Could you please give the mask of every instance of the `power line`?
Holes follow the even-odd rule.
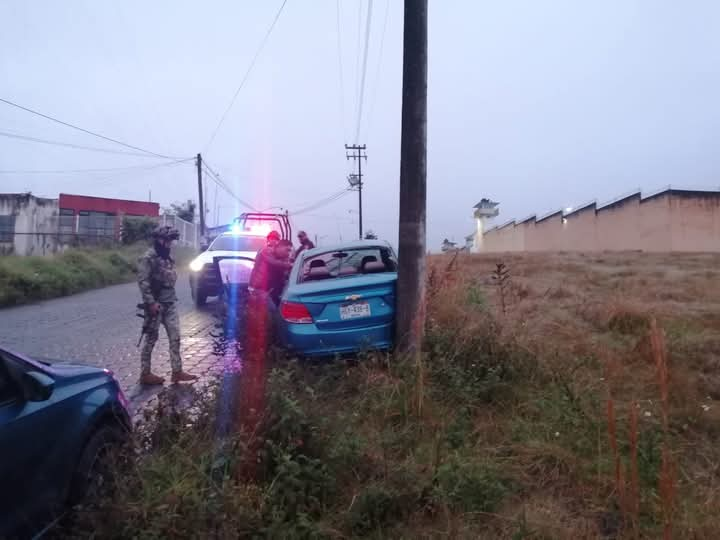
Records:
[[[359,96],[360,65],[361,36],[362,20],[362,0],[358,0],[358,14],[357,37],[356,57],[355,76],[355,102],[357,103]]]
[[[386,0],[384,19],[381,36],[377,67],[375,77],[375,82],[366,125],[366,137],[369,133],[377,97],[378,89],[380,85],[380,75],[383,57],[384,43],[389,12],[390,0]]]
[[[349,223],[356,223],[356,221],[350,217],[346,217],[335,215],[331,215],[311,213],[304,213],[303,215],[306,217],[311,217],[321,219],[341,221]],[[372,221],[374,223],[391,224],[397,224],[397,219],[377,219],[373,218]],[[351,211],[354,213],[356,211]]]
[[[269,211],[270,210],[279,210],[282,212],[284,209],[284,207],[278,206],[271,206],[262,209],[258,212],[263,213],[265,213]]]
[[[44,139],[7,132],[0,132],[0,136],[26,141],[71,148],[76,149],[99,152],[122,155],[157,159],[155,156],[144,153],[130,152],[118,150],[107,149],[99,147],[93,147],[58,141]]]
[[[366,27],[364,53],[363,58],[362,75],[359,88],[358,113],[355,140],[356,145],[359,141],[362,113],[363,108],[364,94],[367,65],[368,52],[372,18],[372,10],[373,0],[368,0],[368,9],[366,21]]]
[[[218,207],[217,200],[218,189],[218,185],[219,184],[215,183],[214,197],[213,206],[213,215],[215,219],[215,226],[219,225]]]
[[[303,202],[302,204],[298,204],[299,209],[300,208],[304,208],[316,204],[317,200],[312,200],[314,201]],[[344,188],[344,189],[322,198],[321,200],[337,195],[338,193],[342,193],[348,188]]]
[[[157,169],[164,167],[172,167],[195,160],[191,157],[190,159],[178,160],[167,163],[157,164],[159,165],[148,166],[142,169],[139,169],[135,171],[125,171],[106,177],[92,180],[95,183],[106,182],[128,174],[130,172],[140,172],[144,173],[147,171]]]
[[[221,179],[219,174],[214,171],[204,159],[203,161],[203,166],[205,169],[206,173],[211,175],[212,179],[215,181],[216,185],[220,185],[226,191],[230,193],[235,197],[232,191],[226,183]]]
[[[293,212],[289,212],[289,214],[295,216],[300,215],[304,213],[309,212],[326,205],[331,203],[343,197],[354,190],[346,188],[330,196],[320,200],[315,203],[304,208],[302,208]]]
[[[0,98],[0,102],[2,102],[19,109],[33,114],[62,125],[120,145],[128,148],[159,157],[167,159],[175,159],[175,158],[150,151],[137,146],[132,145],[80,127],[39,112],[20,105],[6,99]]]
[[[346,131],[345,116],[345,95],[344,74],[342,58],[341,27],[340,21],[341,17],[340,12],[340,0],[336,0],[336,21],[337,39],[338,61],[339,78],[340,88],[340,113],[342,129],[342,138],[345,139],[347,130]]]
[[[319,202],[314,205],[307,208],[304,208],[292,213],[288,214],[292,216],[297,216],[302,215],[332,203],[338,200],[344,196],[348,192],[346,191],[335,196]]]
[[[243,205],[249,208],[254,210],[251,205],[241,200],[236,196],[232,190],[225,182],[220,179],[219,175],[218,175],[203,162],[203,169],[206,173],[210,175],[212,180],[232,197]]]
[[[283,0],[283,1],[274,18],[259,46],[250,64],[233,96],[232,100],[224,112],[220,120],[214,130],[203,152],[206,153],[214,141],[217,134],[234,104],[240,92],[247,80],[254,66],[279,18],[288,0]]]
[[[336,215],[327,215],[311,213],[304,213],[303,215],[306,217],[310,217],[320,219],[332,220],[340,222],[351,223],[355,221],[348,217],[343,217]]]
[[[232,197],[239,203],[249,209],[253,211],[257,211],[257,209],[248,203],[239,198],[221,179],[218,174],[213,171],[203,158],[203,165],[204,169],[218,185],[222,188]]]
[[[150,169],[190,161],[193,159],[191,158],[184,160],[178,160],[153,166],[141,165],[125,167],[105,168],[83,169],[53,170],[0,170],[0,174],[69,174],[92,173],[99,173],[121,171],[128,171]]]

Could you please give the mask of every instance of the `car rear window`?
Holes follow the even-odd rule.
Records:
[[[257,252],[265,246],[266,241],[264,237],[260,236],[223,235],[215,239],[208,249],[208,251],[232,251]]]
[[[394,254],[391,249],[384,247],[373,247],[371,248],[351,249],[322,253],[303,260],[302,267],[299,273],[298,283],[328,279],[334,279],[366,274],[390,272],[397,272],[397,262]]]

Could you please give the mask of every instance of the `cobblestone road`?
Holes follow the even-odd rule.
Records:
[[[140,300],[138,288],[135,282],[96,290],[25,306],[0,310],[0,344],[9,349],[29,355],[109,368],[114,371],[123,389],[137,407],[159,390],[143,391],[137,384],[140,369],[139,350],[136,346],[142,324],[141,319],[135,316],[135,306]],[[212,354],[213,340],[211,334],[217,320],[214,315],[217,305],[211,300],[206,308],[198,311],[192,304],[187,278],[183,274],[178,281],[178,292],[181,321],[183,366],[185,370],[203,377],[221,369],[223,360]],[[153,354],[153,370],[159,374],[170,374],[168,342],[162,327],[160,337]]]

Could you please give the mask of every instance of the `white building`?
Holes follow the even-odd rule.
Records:
[[[59,208],[57,199],[40,198],[28,193],[23,194],[0,194],[0,254],[35,255],[44,255],[54,251],[57,241]]]
[[[483,240],[484,234],[487,228],[487,222],[491,219],[499,215],[498,203],[484,197],[479,203],[474,206],[474,216],[476,224],[476,228],[474,232],[469,235],[465,238],[466,241],[465,248],[474,253],[478,253],[483,251]]]

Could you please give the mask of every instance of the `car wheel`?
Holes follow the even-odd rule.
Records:
[[[201,307],[205,305],[207,300],[207,295],[204,291],[200,291],[195,289],[193,289],[193,299],[195,303],[196,307]]]
[[[200,307],[205,305],[207,298],[207,294],[200,291],[198,289],[196,281],[190,279],[190,284],[191,296],[194,303],[196,307]]]
[[[73,506],[87,501],[90,503],[99,502],[112,492],[113,474],[122,462],[121,451],[128,438],[120,427],[105,424],[92,434],[84,446],[74,474],[70,490],[69,503]]]

